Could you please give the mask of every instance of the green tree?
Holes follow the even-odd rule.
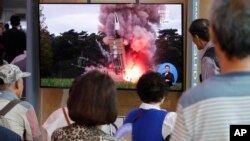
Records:
[[[54,63],[53,75],[54,77],[67,78],[71,78],[76,76],[83,72],[85,67],[92,65],[94,65],[94,66],[98,64],[106,65],[105,58],[101,52],[100,48],[97,43],[97,39],[103,46],[102,38],[105,37],[103,33],[94,34],[96,33],[87,34],[87,32],[83,31],[79,32],[81,33],[76,32],[72,29],[70,30],[62,33],[58,36],[51,35],[51,37],[54,55],[53,59]],[[82,63],[79,67],[79,58],[84,58]]]
[[[156,41],[156,46],[157,48],[154,57],[155,64],[159,64],[167,62],[171,63],[176,66],[179,76],[180,76],[177,81],[182,81],[183,77],[183,50],[184,52],[183,45],[183,36],[178,34],[177,31],[177,29],[162,29],[164,30],[159,30],[158,34],[159,32],[158,38]]]
[[[42,6],[39,10],[40,18],[40,72],[42,77],[48,77],[50,75],[52,64],[53,54],[51,44],[50,35],[47,29],[48,28],[45,22],[46,18],[42,12],[43,8]]]

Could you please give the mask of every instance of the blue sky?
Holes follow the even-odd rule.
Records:
[[[45,22],[48,27],[49,32],[54,34],[57,35],[66,31],[73,29],[78,32],[83,31],[89,31],[89,33],[95,32],[96,33],[98,29],[98,26],[100,23],[98,19],[100,11],[100,5],[96,4],[40,4],[43,8],[43,14],[44,14],[46,18]],[[178,33],[181,34],[181,29],[182,25],[181,20],[181,5],[173,4],[168,4],[170,5],[166,5],[166,20],[167,22],[161,24],[160,29],[165,28],[171,28],[178,29]],[[155,30],[158,27],[154,27]]]

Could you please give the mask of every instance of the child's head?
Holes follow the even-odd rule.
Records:
[[[144,74],[143,74],[138,81],[137,86],[137,92],[141,100],[142,101],[146,103],[156,103],[161,101],[165,96],[167,88],[167,86],[163,77],[159,73],[155,72],[148,72]]]

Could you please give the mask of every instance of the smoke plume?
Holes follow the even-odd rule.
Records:
[[[126,49],[126,69],[130,67],[139,66],[141,74],[148,70],[153,65],[152,58],[155,52],[156,48],[155,46],[156,34],[151,25],[159,25],[160,21],[160,15],[158,12],[161,10],[165,10],[165,6],[161,5],[149,4],[139,4],[141,5],[133,4],[111,4],[109,5],[102,5],[101,7],[99,19],[102,26],[99,27],[99,31],[103,32],[107,35],[104,39],[104,43],[108,44],[109,39],[115,38],[114,22],[114,18],[115,12],[119,20],[120,26],[118,33],[123,40],[125,45],[129,44],[128,45],[129,49]]]

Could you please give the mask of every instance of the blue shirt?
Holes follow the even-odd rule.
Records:
[[[133,133],[131,134],[135,134],[134,140],[145,140],[150,141],[150,140],[154,141],[161,140],[165,139],[171,132],[175,123],[176,116],[176,112],[168,112],[164,110],[160,109],[160,103],[150,104],[146,103],[142,103],[139,108],[132,110],[128,115],[125,120],[124,124],[133,122],[134,118],[139,115],[140,116],[138,120],[139,122],[136,123],[135,126],[133,125]],[[152,137],[146,137],[144,134],[150,135]],[[136,133],[134,133],[135,130]],[[153,131],[154,135],[152,133]],[[137,133],[140,132],[142,133]]]

